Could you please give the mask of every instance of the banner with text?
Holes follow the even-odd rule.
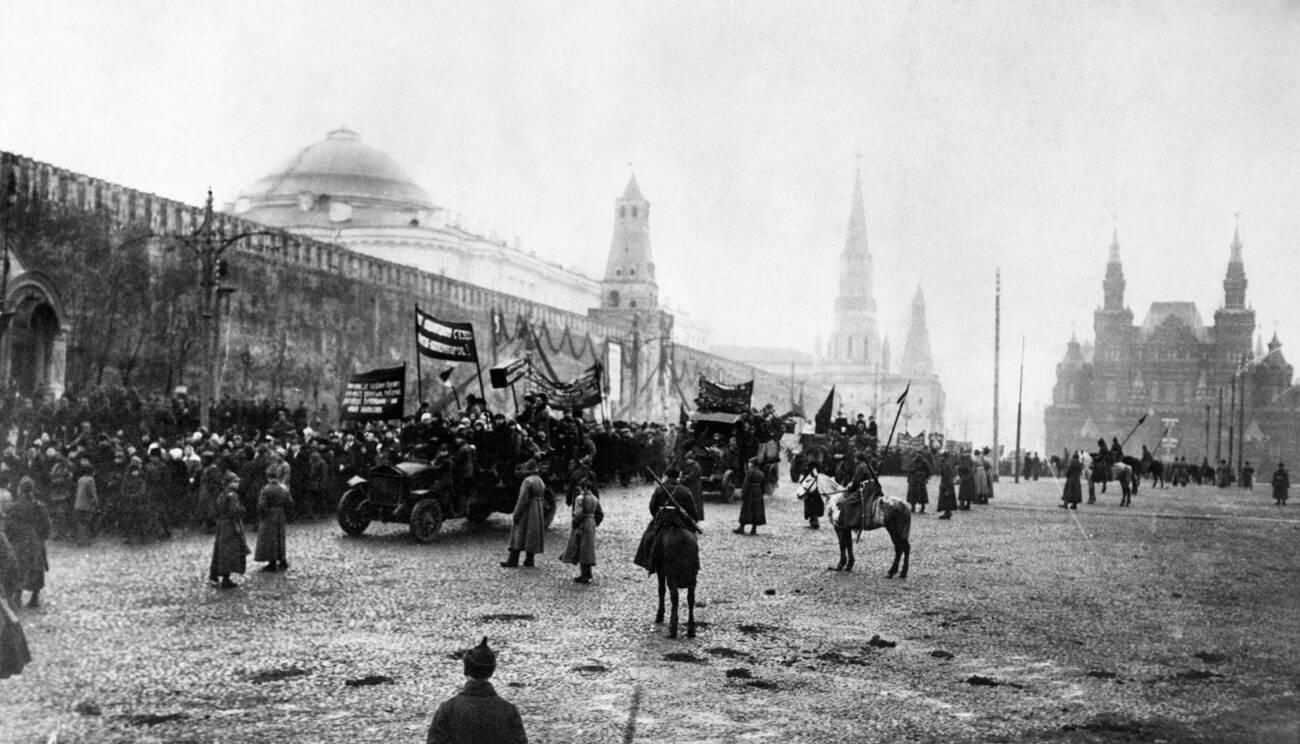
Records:
[[[753,381],[734,385],[726,385],[713,382],[700,375],[696,403],[699,410],[708,412],[749,413],[751,406],[753,387]]]
[[[404,412],[405,363],[398,367],[379,369],[352,375],[345,389],[340,406],[341,419],[359,421],[402,419]]]
[[[599,404],[602,400],[602,367],[597,364],[589,368],[580,376],[567,384],[547,379],[539,373],[531,377],[536,392],[546,393],[548,406],[560,410],[591,407]]]
[[[417,348],[421,356],[451,361],[464,361],[477,363],[477,357],[473,327],[471,322],[453,322],[440,320],[422,311],[417,306],[416,312]]]

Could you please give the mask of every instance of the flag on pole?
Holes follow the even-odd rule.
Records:
[[[908,394],[910,390],[910,380],[901,395],[897,398],[896,404],[900,406],[904,404],[907,398]]]
[[[442,321],[416,307],[417,347],[421,356],[450,361],[471,361],[477,363],[477,356],[474,333],[472,323]]]
[[[818,434],[824,434],[829,432],[832,418],[833,404],[835,393],[835,388],[833,385],[828,395],[816,414],[814,420],[814,432]]]

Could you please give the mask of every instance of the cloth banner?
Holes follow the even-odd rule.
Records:
[[[726,385],[710,381],[703,376],[699,376],[699,388],[696,400],[697,409],[704,412],[723,412],[739,414],[750,412],[753,389],[753,380],[736,385]]]
[[[525,357],[491,368],[489,372],[490,383],[492,387],[497,389],[506,388],[529,375],[533,368],[530,360]]]
[[[814,431],[818,434],[825,434],[829,432],[831,427],[833,403],[835,394],[835,388],[833,385],[828,395],[816,414],[814,420],[815,426]]]
[[[547,403],[549,407],[560,410],[571,410],[577,408],[586,408],[599,405],[602,400],[602,367],[598,363],[589,368],[580,376],[567,384],[545,378],[539,372],[530,377],[536,392],[543,393],[547,396]]]
[[[421,356],[450,361],[478,362],[473,327],[471,322],[453,322],[440,320],[422,311],[418,307],[414,310],[416,314],[417,348]]]
[[[902,451],[909,452],[916,452],[927,448],[928,444],[926,434],[923,432],[917,435],[913,436],[903,433],[897,434],[897,448]]]
[[[345,389],[340,406],[340,417],[345,420],[363,421],[401,419],[404,413],[405,364],[398,367],[379,369],[352,375]]]

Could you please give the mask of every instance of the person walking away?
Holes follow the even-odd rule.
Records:
[[[534,567],[535,554],[544,552],[544,501],[546,497],[545,483],[538,473],[538,464],[536,458],[531,458],[520,466],[520,474],[525,476],[520,486],[517,502],[512,515],[512,526],[508,548],[508,558],[499,565],[508,568],[519,567],[519,553],[526,553],[523,567]]]
[[[930,475],[930,467],[923,453],[918,453],[914,458],[908,474],[908,480],[907,501],[912,512],[916,513],[919,505],[921,514],[924,514],[929,501],[928,497],[927,482]]]
[[[16,552],[5,535],[4,516],[0,514],[0,680],[21,673],[31,657],[23,630],[14,611],[10,606],[8,597],[17,592],[21,592],[22,581],[21,570]]]
[[[634,563],[651,573],[654,573],[657,557],[653,553],[657,534],[666,525],[684,525],[696,533],[701,532],[691,510],[691,495],[688,489],[677,481],[681,473],[674,466],[665,470],[665,481],[653,491],[648,506],[652,518],[643,533],[634,557]]]
[[[210,565],[209,582],[220,582],[220,588],[226,589],[238,586],[229,579],[232,573],[244,574],[246,570],[246,560],[249,549],[244,539],[242,521],[244,509],[240,499],[238,476],[230,472],[226,477],[225,487],[216,504],[216,528],[212,558]]]
[[[579,565],[580,574],[572,580],[577,583],[588,584],[592,579],[592,568],[596,563],[596,528],[603,522],[604,514],[598,496],[590,487],[590,482],[579,482],[573,498],[571,528],[567,544],[560,558],[563,562]]]
[[[1241,487],[1248,490],[1253,490],[1253,486],[1255,470],[1249,461],[1245,461],[1241,473]]]
[[[972,461],[969,453],[963,452],[959,458],[957,466],[957,474],[959,479],[957,496],[960,510],[969,510],[975,494],[975,484]]]
[[[78,545],[83,546],[89,545],[91,524],[99,507],[99,502],[94,475],[94,470],[89,461],[83,458],[78,465],[78,478],[76,484],[73,507],[75,516],[76,532],[76,541]]]
[[[937,510],[941,512],[939,519],[951,519],[952,513],[958,508],[954,481],[956,474],[951,457],[947,452],[940,457],[939,472],[940,477]]]
[[[749,535],[756,535],[757,526],[766,525],[765,512],[765,502],[764,498],[766,477],[761,468],[757,456],[748,460],[747,467],[741,487],[741,503],[738,520],[739,524],[733,533],[744,535],[746,525],[750,526]]]
[[[122,513],[121,517],[125,534],[125,544],[146,543],[150,536],[151,523],[150,518],[151,512],[148,507],[147,485],[143,473],[143,465],[139,457],[131,456],[127,464],[125,472],[119,485],[119,502]]]
[[[488,646],[486,635],[478,645],[466,652],[463,658],[465,685],[458,694],[442,703],[435,712],[427,733],[426,744],[527,744],[527,738],[519,712],[515,705],[499,697],[489,681],[496,668],[496,653]]]
[[[1066,470],[1066,482],[1063,490],[1061,508],[1077,509],[1077,505],[1082,501],[1082,488],[1081,479],[1083,472],[1083,466],[1077,452],[1072,455]]]
[[[14,608],[22,605],[22,590],[31,592],[28,607],[40,607],[39,595],[45,584],[45,575],[49,567],[45,541],[50,538],[52,526],[48,510],[35,497],[35,484],[32,478],[25,476],[19,480],[16,496],[4,519],[4,533],[14,550],[18,564],[19,585],[12,595]]]
[[[1275,504],[1279,506],[1285,505],[1288,499],[1289,483],[1289,475],[1283,462],[1279,462],[1277,468],[1272,477],[1273,496],[1275,500]]]
[[[261,570],[271,572],[289,567],[286,557],[286,534],[287,516],[294,504],[288,488],[280,481],[280,472],[272,470],[267,473],[268,482],[263,488],[259,496],[258,509],[260,520],[253,560],[267,563]]]

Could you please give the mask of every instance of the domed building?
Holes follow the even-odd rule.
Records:
[[[494,237],[479,235],[457,224],[391,156],[363,142],[359,133],[342,127],[294,154],[286,162],[242,191],[228,208],[233,215],[345,247],[356,251],[581,314],[600,305],[601,287],[598,281]]]

